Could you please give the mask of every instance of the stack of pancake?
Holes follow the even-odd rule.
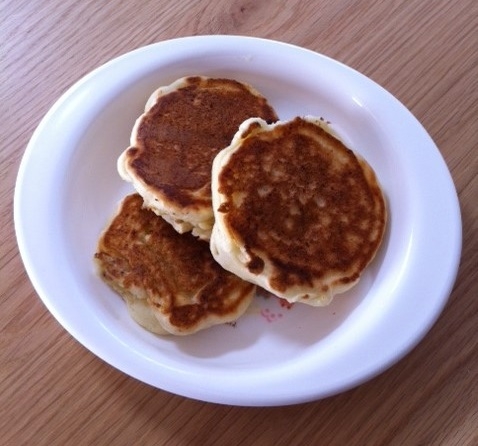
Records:
[[[354,285],[379,248],[386,224],[386,209],[382,192],[374,172],[364,159],[346,147],[330,130],[323,120],[309,116],[281,122],[265,98],[251,86],[231,79],[219,79],[197,76],[183,78],[154,92],[133,128],[130,145],[118,159],[118,171],[122,178],[132,183],[137,192],[125,198],[113,220],[100,237],[95,257],[101,276],[126,301],[132,317],[145,328],[156,333],[189,334],[214,325],[237,320],[246,310],[254,297],[257,285],[290,302],[301,302],[315,306],[326,305],[333,297]]]

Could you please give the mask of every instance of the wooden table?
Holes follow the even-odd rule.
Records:
[[[477,241],[478,45],[478,5],[475,0],[359,0],[217,1],[185,0],[140,1],[4,0],[0,2],[1,81],[0,86],[1,127],[0,162],[0,331],[0,443],[7,445],[234,445],[478,445],[478,245]],[[13,223],[13,191],[19,163],[32,132],[55,100],[83,75],[112,58],[146,44],[181,36],[201,34],[238,34],[282,40],[323,53],[349,65],[375,80],[402,101],[424,125],[441,151],[452,174],[459,195],[463,221],[463,255],[457,281],[446,309],[423,341],[400,362],[376,378],[345,393],[316,402],[286,407],[260,408],[232,407],[191,400],[149,387],[107,365],[76,342],[49,313],[36,294],[24,270],[16,244]]]

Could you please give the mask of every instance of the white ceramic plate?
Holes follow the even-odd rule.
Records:
[[[67,91],[46,115],[32,137],[20,166],[15,195],[15,222],[20,251],[32,283],[48,309],[77,340],[109,364],[146,383],[174,393],[206,401],[239,405],[276,405],[297,403],[325,397],[351,388],[383,371],[409,351],[427,332],[443,308],[454,283],[461,250],[461,219],[454,185],[441,155],[424,129],[403,105],[371,80],[344,65],[319,54],[287,44],[253,38],[226,36],[200,36],[162,42],[133,51],[112,61],[89,74]],[[228,77],[251,83],[268,98],[282,119],[308,114],[325,117],[346,142],[369,161],[381,181],[388,200],[390,219],[382,249],[355,289],[339,297],[327,308],[312,308],[298,304],[290,308],[282,307],[277,299],[259,297],[250,312],[234,326],[218,326],[189,337],[158,337],[147,332],[132,322],[122,301],[95,275],[92,260],[98,236],[119,202],[131,189],[116,173],[116,159],[129,143],[129,134],[151,91],[180,77],[195,74]]]

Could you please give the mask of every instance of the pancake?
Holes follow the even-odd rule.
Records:
[[[179,234],[163,219],[144,207],[142,197],[138,194],[133,194],[126,197],[121,204],[118,212],[99,239],[95,260],[101,277],[109,286],[123,297],[134,320],[150,331],[161,334],[187,335],[214,325],[235,321],[246,311],[255,293],[255,286],[242,280],[219,266],[212,257],[207,242],[199,240],[191,234]]]
[[[213,221],[211,197],[211,168],[213,159],[218,152],[229,145],[240,124],[247,118],[260,117],[269,122],[277,121],[277,115],[265,98],[249,85],[230,79],[219,79],[197,76],[181,78],[168,86],[159,88],[148,100],[144,114],[138,118],[133,129],[129,148],[124,151],[118,160],[118,170],[122,178],[133,183],[136,191],[142,195],[146,206],[165,219],[180,233],[189,231],[204,240],[209,240]]]
[[[381,243],[387,219],[384,197],[374,172],[364,159],[345,146],[321,119],[306,117],[269,125],[261,119],[249,119],[241,125],[231,144],[217,155],[213,163],[212,192],[215,221],[210,242],[213,256],[224,268],[290,302],[301,302],[316,306],[328,305],[335,294],[344,292],[357,283],[364,269],[374,257]]]

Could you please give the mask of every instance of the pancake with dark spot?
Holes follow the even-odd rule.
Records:
[[[213,221],[211,198],[211,166],[215,155],[229,144],[243,121],[251,117],[260,117],[269,122],[277,121],[277,115],[266,99],[251,86],[231,79],[220,79],[197,76],[182,78],[154,92],[147,103],[145,113],[137,120],[131,135],[130,147],[118,159],[118,170],[123,179],[132,182],[137,192],[142,195],[146,206],[167,220],[180,233],[189,231],[205,240],[209,240]]]
[[[345,146],[321,119],[308,117],[269,125],[261,119],[250,119],[243,123],[230,145],[217,155],[213,164],[212,191],[215,220],[211,238],[211,250],[215,258],[225,269],[291,302],[299,301],[312,305],[327,305],[334,295],[346,291],[357,283],[363,271],[374,257],[382,241],[387,217],[385,202],[380,186],[372,169],[364,159]]]
[[[224,269],[213,260],[207,242],[198,239],[191,234],[179,234],[163,219],[144,207],[142,198],[138,193],[125,197],[118,212],[100,238],[95,258],[101,277],[112,288],[123,297],[127,304],[131,315],[140,325],[155,333],[183,335],[190,334],[214,325],[235,321],[246,311],[255,293],[255,286],[242,280]]]

